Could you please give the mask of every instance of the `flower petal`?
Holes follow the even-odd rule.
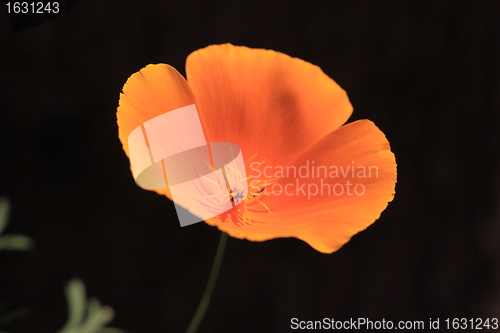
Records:
[[[365,229],[375,221],[393,198],[396,179],[396,161],[385,136],[370,120],[360,120],[341,127],[324,138],[286,167],[290,167],[289,172],[279,179],[276,186],[271,186],[270,193],[281,187],[282,191],[289,184],[288,192],[280,195],[268,195],[263,200],[273,214],[262,208],[252,214],[252,218],[256,223],[250,226],[237,226],[231,223],[224,223],[214,219],[206,222],[236,237],[259,241],[280,237],[295,237],[303,240],[320,252],[331,253],[338,249],[357,233]],[[327,175],[321,169],[319,177],[311,177],[313,160],[315,167],[327,166]],[[309,170],[309,177],[299,177],[299,168],[307,165]],[[339,177],[332,177],[331,171],[336,169],[340,172]],[[335,193],[333,189],[337,183],[343,186],[342,195],[338,186]],[[279,169],[275,165],[273,170],[268,170],[270,174]],[[351,185],[349,194],[346,187],[348,181]],[[355,193],[355,184],[361,184]],[[303,192],[296,189],[303,185]],[[355,165],[354,174],[351,170]],[[294,168],[298,174],[293,174]],[[319,169],[315,169],[316,176]],[[253,170],[248,173],[252,175]]]
[[[236,143],[241,147],[244,156],[248,157],[255,153],[267,157],[270,163],[286,163],[329,133],[345,123],[352,113],[352,107],[344,90],[318,67],[307,62],[275,51],[243,47],[226,44],[210,46],[194,52],[187,58],[186,67],[188,83],[194,93],[200,117],[209,141],[224,141]]]
[[[189,105],[194,104],[194,97],[184,77],[174,67],[164,64],[151,64],[134,74],[128,79],[123,88],[123,92],[120,96],[119,105],[117,113],[117,120],[119,131],[119,138],[128,157],[130,157],[128,146],[128,137],[133,130],[147,121],[155,117],[170,111]],[[156,190],[159,194],[163,194],[171,199],[170,191],[168,190]]]

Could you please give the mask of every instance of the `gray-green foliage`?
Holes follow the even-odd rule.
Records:
[[[89,298],[87,301],[84,283],[79,279],[72,279],[68,284],[66,288],[66,295],[68,306],[68,318],[66,323],[62,329],[56,333],[120,333],[124,331],[115,328],[103,327],[111,322],[114,316],[113,310],[107,306],[102,306],[99,300],[95,298]]]
[[[32,249],[34,244],[32,240],[28,237],[24,235],[18,234],[7,234],[0,237],[0,250],[16,250],[27,251]],[[8,216],[10,208],[10,203],[6,198],[0,197],[0,236],[8,225]]]
[[[76,278],[70,280],[66,288],[66,297],[68,305],[68,317],[65,326],[55,333],[127,333],[124,331],[116,328],[104,327],[113,320],[114,314],[113,309],[107,306],[102,306],[99,300],[92,297],[87,300],[84,282]],[[0,315],[0,321],[5,316],[5,322],[9,322],[14,319],[20,318],[26,315],[27,309],[20,309],[4,315]],[[0,333],[7,333],[1,331]]]
[[[95,298],[91,298],[87,299],[84,282],[77,278],[70,280],[66,288],[66,297],[68,305],[68,318],[66,324],[57,333],[126,333],[122,330],[105,326],[113,320],[114,314],[113,309],[107,306],[102,306],[99,300]],[[0,237],[0,250],[18,250],[27,251],[32,249],[34,243],[29,237],[18,234],[8,234]],[[0,236],[7,226],[10,207],[8,199],[0,196]],[[27,316],[28,309],[20,309],[6,313],[2,313],[4,309],[0,305],[0,326],[13,320]],[[0,333],[7,333],[1,331]]]
[[[0,237],[0,250],[14,250],[29,251],[33,246],[33,241],[27,236],[16,234],[8,234]],[[6,313],[3,304],[0,308],[0,326],[10,322],[27,316],[29,312],[28,308],[23,308],[7,312]],[[7,198],[0,197],[0,235],[3,233],[7,226],[8,222],[8,217],[10,209],[10,204]]]

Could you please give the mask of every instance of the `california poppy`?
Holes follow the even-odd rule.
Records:
[[[120,139],[129,158],[128,135],[143,123],[166,112],[195,104],[207,141],[214,142],[232,142],[239,146],[244,157],[247,176],[239,180],[248,184],[248,192],[239,204],[227,212],[206,220],[209,225],[216,226],[233,237],[255,241],[262,241],[280,237],[293,237],[303,240],[320,252],[331,253],[337,250],[353,236],[373,223],[393,198],[396,179],[396,162],[385,135],[370,120],[360,120],[344,125],[354,110],[345,91],[318,67],[307,62],[275,51],[223,44],[209,46],[189,54],[186,64],[187,80],[172,67],[165,64],[149,65],[131,76],[123,87],[117,114]],[[172,199],[168,186],[163,190],[155,191]],[[239,191],[230,189],[231,195],[237,198]],[[238,169],[231,177],[238,178]]]

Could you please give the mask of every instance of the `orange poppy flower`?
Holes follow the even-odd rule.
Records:
[[[117,113],[119,134],[125,152],[129,157],[128,137],[133,130],[145,122],[169,111],[195,104],[207,142],[231,142],[239,145],[244,158],[247,177],[238,180],[248,184],[248,192],[242,202],[227,212],[206,220],[209,225],[216,226],[233,237],[255,241],[261,241],[282,237],[293,237],[303,240],[320,252],[331,253],[337,250],[353,236],[373,223],[393,198],[396,179],[396,162],[385,135],[370,120],[360,120],[344,125],[352,113],[352,106],[344,90],[318,67],[307,62],[275,51],[242,47],[226,44],[208,46],[189,55],[186,64],[187,80],[172,67],[164,64],[149,65],[131,76],[124,86]],[[168,185],[166,189],[154,191],[173,199]]]

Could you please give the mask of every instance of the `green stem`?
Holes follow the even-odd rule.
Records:
[[[207,285],[199,305],[196,311],[186,332],[187,333],[195,333],[200,325],[202,320],[209,305],[214,288],[218,277],[228,236],[226,232],[222,232],[217,251],[210,275],[208,280]]]

